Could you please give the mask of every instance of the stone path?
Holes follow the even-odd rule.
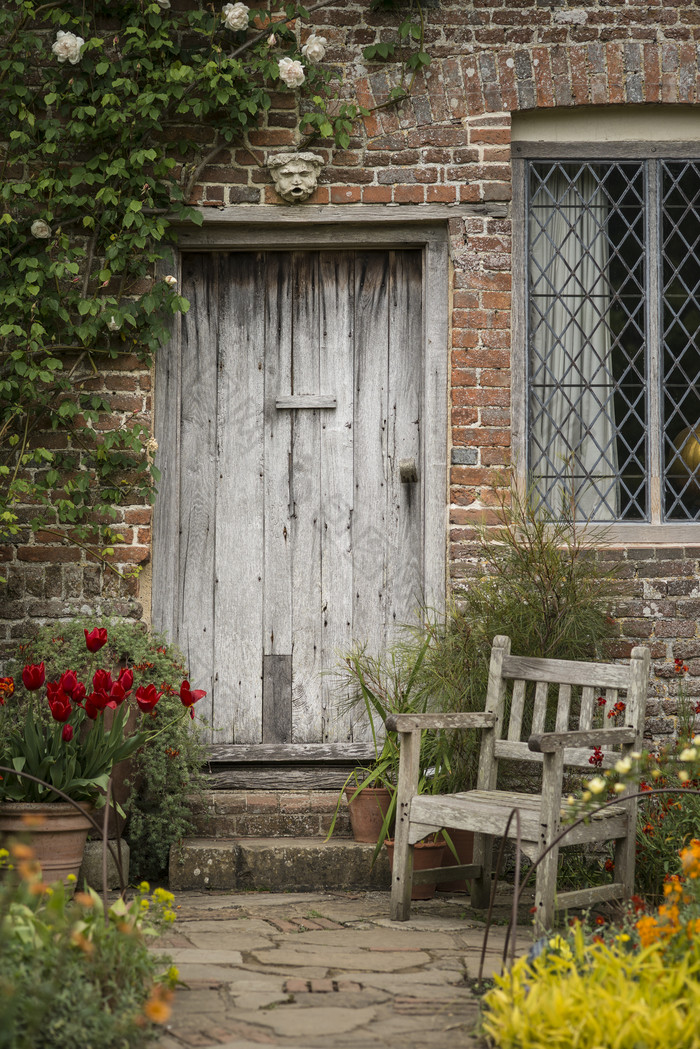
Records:
[[[186,986],[177,991],[172,1015],[157,1045],[157,1049],[215,1046],[224,1049],[257,1049],[261,1046],[286,1046],[307,1049],[377,1049],[381,1047],[482,1049],[486,1045],[475,1033],[479,1003],[468,982],[477,977],[484,925],[470,916],[467,898],[441,897],[413,904],[410,922],[393,924],[388,917],[388,893],[177,893],[178,917],[172,932],[157,945],[171,956]],[[492,928],[484,975],[499,970],[505,930],[502,925]],[[518,952],[526,950],[532,940],[531,929],[520,927],[517,939]]]

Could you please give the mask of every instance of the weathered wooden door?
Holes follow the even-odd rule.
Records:
[[[210,691],[215,743],[340,743],[366,738],[363,718],[341,712],[336,680],[328,672],[355,639],[382,650],[398,624],[410,621],[422,597],[424,549],[421,462],[422,348],[422,254],[419,250],[200,252],[184,255],[182,292],[192,305],[182,322],[179,409],[179,538],[177,592],[177,639],[185,653],[194,685]]]

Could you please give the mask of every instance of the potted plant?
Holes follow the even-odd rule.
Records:
[[[25,664],[17,681],[11,676],[0,680],[0,832],[9,833],[31,830],[38,856],[49,873],[60,879],[78,871],[90,822],[81,813],[103,805],[113,767],[164,732],[173,719],[173,714],[161,716],[159,704],[164,693],[153,684],[138,684],[133,667],[109,670],[97,665],[97,654],[109,641],[106,627],[84,628],[84,644],[93,664],[87,685],[70,666],[47,682],[45,662]],[[178,720],[194,715],[194,705],[207,693],[191,689],[187,680],[181,681],[178,698],[185,709],[174,715]],[[141,723],[133,733],[128,726],[132,709],[140,713]],[[60,853],[60,842],[68,839],[68,854],[63,858]]]
[[[371,765],[353,770],[341,789],[327,838],[332,835],[343,798],[347,800],[355,840],[376,842],[373,863],[391,831],[395,814],[399,759],[398,733],[385,729],[386,720],[391,714],[426,712],[428,699],[417,691],[420,670],[431,640],[425,637],[417,646],[406,646],[398,642],[386,655],[374,656],[368,653],[366,645],[356,645],[343,660],[338,669],[341,687],[345,691],[350,686],[348,697],[345,701],[347,708],[364,707],[371,733],[375,756]],[[438,789],[441,778],[449,767],[449,757],[442,747],[444,736],[425,736],[421,752],[420,790],[429,791]],[[362,826],[372,825],[374,833],[370,835],[355,832],[361,821],[356,812],[360,806],[367,809],[371,818],[362,820]]]

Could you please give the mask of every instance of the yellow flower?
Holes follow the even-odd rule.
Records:
[[[616,772],[620,774],[625,774],[630,771],[632,767],[632,761],[627,757],[617,761],[614,767]]]
[[[600,794],[605,790],[607,785],[605,779],[601,777],[595,777],[588,781],[587,784],[588,790],[593,794]]]
[[[681,783],[686,783],[690,779],[690,775],[685,770],[681,770],[678,774],[678,778]]]

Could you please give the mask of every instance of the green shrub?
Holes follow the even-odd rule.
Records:
[[[169,1001],[178,975],[173,968],[157,975],[164,962],[149,951],[146,940],[174,918],[171,894],[159,888],[149,897],[146,884],[128,905],[120,899],[108,909],[106,920],[101,899],[95,892],[79,893],[70,901],[61,882],[49,887],[41,883],[41,872],[27,846],[13,846],[15,864],[4,871],[0,895],[0,1049],[140,1049],[155,1033],[150,1021],[163,1022],[170,1013]],[[0,867],[7,866],[8,852],[0,849]]]
[[[205,749],[195,722],[180,718],[140,750],[131,758],[130,793],[124,807],[128,820],[126,836],[131,848],[131,870],[134,877],[159,879],[167,872],[170,846],[194,830],[191,814],[204,785],[203,767],[205,759]],[[17,678],[24,663],[45,661],[47,681],[69,667],[81,677],[92,667],[85,645],[84,629],[107,628],[108,643],[100,653],[103,665],[117,668],[127,666],[137,670],[140,685],[152,683],[164,691],[158,707],[181,713],[183,708],[176,690],[186,673],[181,653],[160,634],[150,632],[144,624],[124,619],[89,617],[47,625],[29,642],[22,645],[14,671]],[[150,715],[138,715],[147,724]]]
[[[497,510],[498,526],[479,529],[476,555],[481,571],[449,604],[444,615],[428,612],[420,626],[412,630],[416,647],[427,637],[430,643],[419,670],[416,688],[418,695],[428,696],[431,707],[449,712],[484,710],[492,642],[498,633],[510,636],[514,654],[576,660],[600,657],[603,643],[613,635],[616,626],[609,613],[616,589],[615,572],[604,565],[588,544],[601,538],[600,533],[587,530],[577,523],[570,502],[565,499],[559,519],[536,505],[532,492],[522,496],[514,485]],[[453,790],[471,789],[475,784],[480,739],[477,733],[451,733]]]

